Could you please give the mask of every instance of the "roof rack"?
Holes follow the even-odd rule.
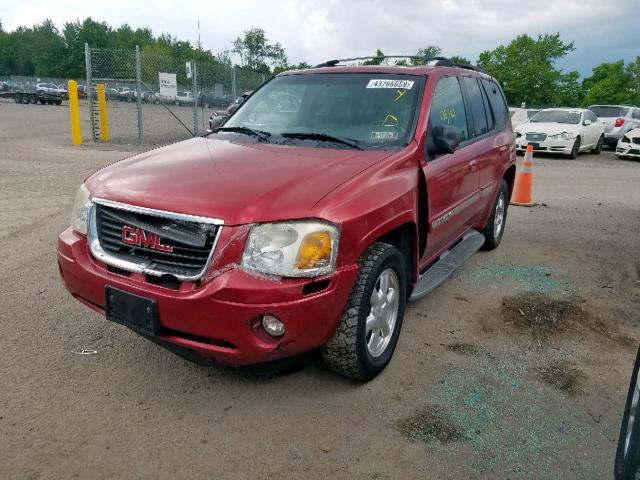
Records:
[[[420,60],[422,63],[410,65],[410,66],[425,65],[429,62],[436,61],[435,66],[445,66],[461,68],[486,73],[486,72],[479,67],[455,62],[449,58],[440,56],[426,58],[421,56],[411,55],[385,55],[381,56],[375,56],[355,57],[351,58],[330,60],[316,65],[315,68],[328,67],[334,67],[341,63],[374,59],[378,59],[382,60],[387,59],[405,59]]]

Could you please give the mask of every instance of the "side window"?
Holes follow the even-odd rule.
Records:
[[[639,120],[640,120],[640,109],[637,109],[637,108],[633,110],[633,114],[632,115],[634,119]]]
[[[496,130],[501,130],[506,126],[508,118],[508,108],[506,104],[501,89],[493,81],[482,79],[481,82],[488,97],[492,112],[494,116],[495,126]]]
[[[447,125],[454,126],[459,130],[462,143],[469,139],[466,111],[458,78],[454,77],[443,77],[438,81],[433,95],[429,118],[431,126],[443,126]]]
[[[486,91],[482,87],[480,88],[487,120],[488,131],[493,131],[495,125],[494,116],[487,97]]]
[[[588,110],[587,110],[586,114],[586,118],[590,120],[592,122],[597,122],[598,120],[598,119],[594,113],[592,111]]]
[[[478,137],[488,132],[488,124],[481,92],[476,77],[461,77],[461,78],[467,92],[472,121],[473,121],[472,130],[473,134],[472,137]]]

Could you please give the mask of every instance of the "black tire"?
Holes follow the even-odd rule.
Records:
[[[37,104],[37,102],[38,100],[36,95],[30,95],[29,98],[29,103],[33,104]]]
[[[21,103],[21,96],[19,94],[15,94],[14,97],[15,104],[16,103]]]
[[[508,188],[507,182],[503,178],[500,183],[498,193],[494,202],[490,216],[487,224],[481,232],[484,235],[485,239],[482,249],[488,251],[493,250],[499,246],[503,237],[506,225],[509,201]],[[499,230],[497,232],[496,222],[500,207],[502,210],[502,217]],[[502,199],[502,207],[499,206]]]
[[[59,106],[60,105],[62,104],[62,101],[60,100],[55,100],[55,104]]]
[[[601,135],[596,145],[592,150],[593,155],[594,154],[598,154],[599,155],[602,151],[602,149],[604,141],[604,135]]]
[[[392,245],[376,242],[367,249],[357,261],[360,269],[347,304],[344,309],[339,323],[333,336],[322,349],[322,355],[327,365],[340,375],[359,380],[370,380],[380,373],[390,361],[396,346],[401,328],[406,302],[406,269],[404,259],[400,251]],[[372,356],[367,345],[366,321],[372,308],[370,299],[382,273],[391,270],[395,273],[398,287],[396,294],[398,299],[396,318],[387,344],[378,356]]]
[[[577,159],[580,153],[581,141],[580,137],[577,137],[572,148],[570,155],[569,155],[571,159]]]

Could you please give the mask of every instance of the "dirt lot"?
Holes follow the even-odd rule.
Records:
[[[67,108],[0,103],[0,237],[3,245],[0,263],[5,279],[0,295],[0,479],[136,478],[339,478],[372,479],[421,478],[612,478],[613,459],[625,394],[640,336],[640,163],[616,160],[611,153],[581,156],[576,162],[552,157],[535,159],[535,208],[511,207],[504,242],[495,252],[477,254],[447,283],[409,309],[394,360],[382,375],[365,385],[338,378],[314,356],[302,370],[284,376],[258,377],[243,373],[194,366],[89,311],[67,294],[59,281],[55,255],[56,236],[67,226],[73,194],[87,174],[128,154],[103,147],[69,147]],[[98,350],[92,357],[72,353],[84,348]]]

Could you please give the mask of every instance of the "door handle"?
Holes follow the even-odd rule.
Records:
[[[474,160],[469,161],[468,167],[469,165],[469,170],[472,171],[476,170],[478,166],[478,164],[477,160],[474,159]]]

